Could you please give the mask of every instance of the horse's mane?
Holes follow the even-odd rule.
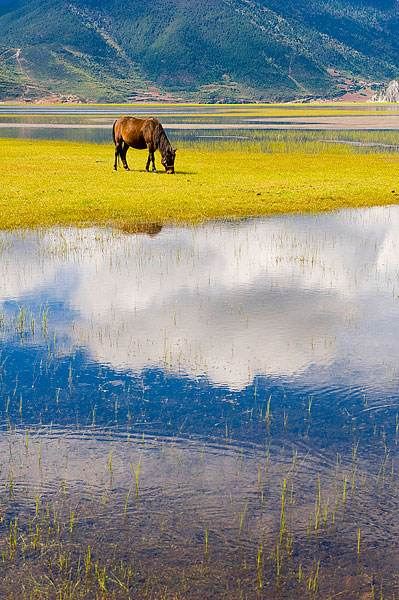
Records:
[[[154,131],[154,140],[163,157],[166,152],[172,148],[169,140],[167,136],[161,123],[158,121],[156,124]]]

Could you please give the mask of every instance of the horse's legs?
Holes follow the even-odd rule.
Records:
[[[116,172],[118,165],[118,156],[122,155],[121,154],[122,144],[121,142],[117,142],[115,145],[115,154],[114,169]]]
[[[125,170],[129,170],[129,168],[126,160],[126,156],[129,146],[124,141],[122,148],[120,152],[121,159]]]
[[[150,164],[152,161],[152,171],[155,172],[156,172],[155,161],[155,156],[154,158],[155,151],[152,144],[149,144],[148,146],[148,150],[149,152],[146,167],[146,171],[148,172],[149,170]]]
[[[149,170],[151,159],[151,152],[149,151],[148,157],[146,165],[146,171],[149,172]]]

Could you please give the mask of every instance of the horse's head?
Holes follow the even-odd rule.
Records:
[[[168,148],[163,157],[161,162],[164,167],[167,174],[173,174],[175,173],[174,166],[176,154],[176,150],[171,147],[169,148]]]

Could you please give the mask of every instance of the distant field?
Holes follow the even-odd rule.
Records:
[[[110,225],[130,230],[145,223],[193,223],[211,219],[233,219],[268,214],[332,210],[340,208],[391,204],[399,201],[399,155],[391,152],[359,152],[350,146],[292,143],[289,148],[276,144],[271,152],[264,152],[259,148],[252,150],[245,144],[237,144],[233,150],[223,143],[218,149],[205,143],[180,146],[176,162],[177,174],[169,177],[162,172],[150,175],[144,171],[146,152],[129,151],[130,167],[141,170],[112,172],[113,154],[112,147],[100,144],[2,139],[0,143],[0,167],[2,184],[0,194],[0,227],[4,229],[61,225]]]

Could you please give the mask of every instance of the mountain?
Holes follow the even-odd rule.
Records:
[[[113,102],[140,99],[186,99],[207,101],[248,100],[283,100],[301,98],[333,97],[372,87],[377,82],[387,82],[399,75],[399,3],[395,0],[242,0],[0,0],[0,99],[29,99],[53,97]]]

